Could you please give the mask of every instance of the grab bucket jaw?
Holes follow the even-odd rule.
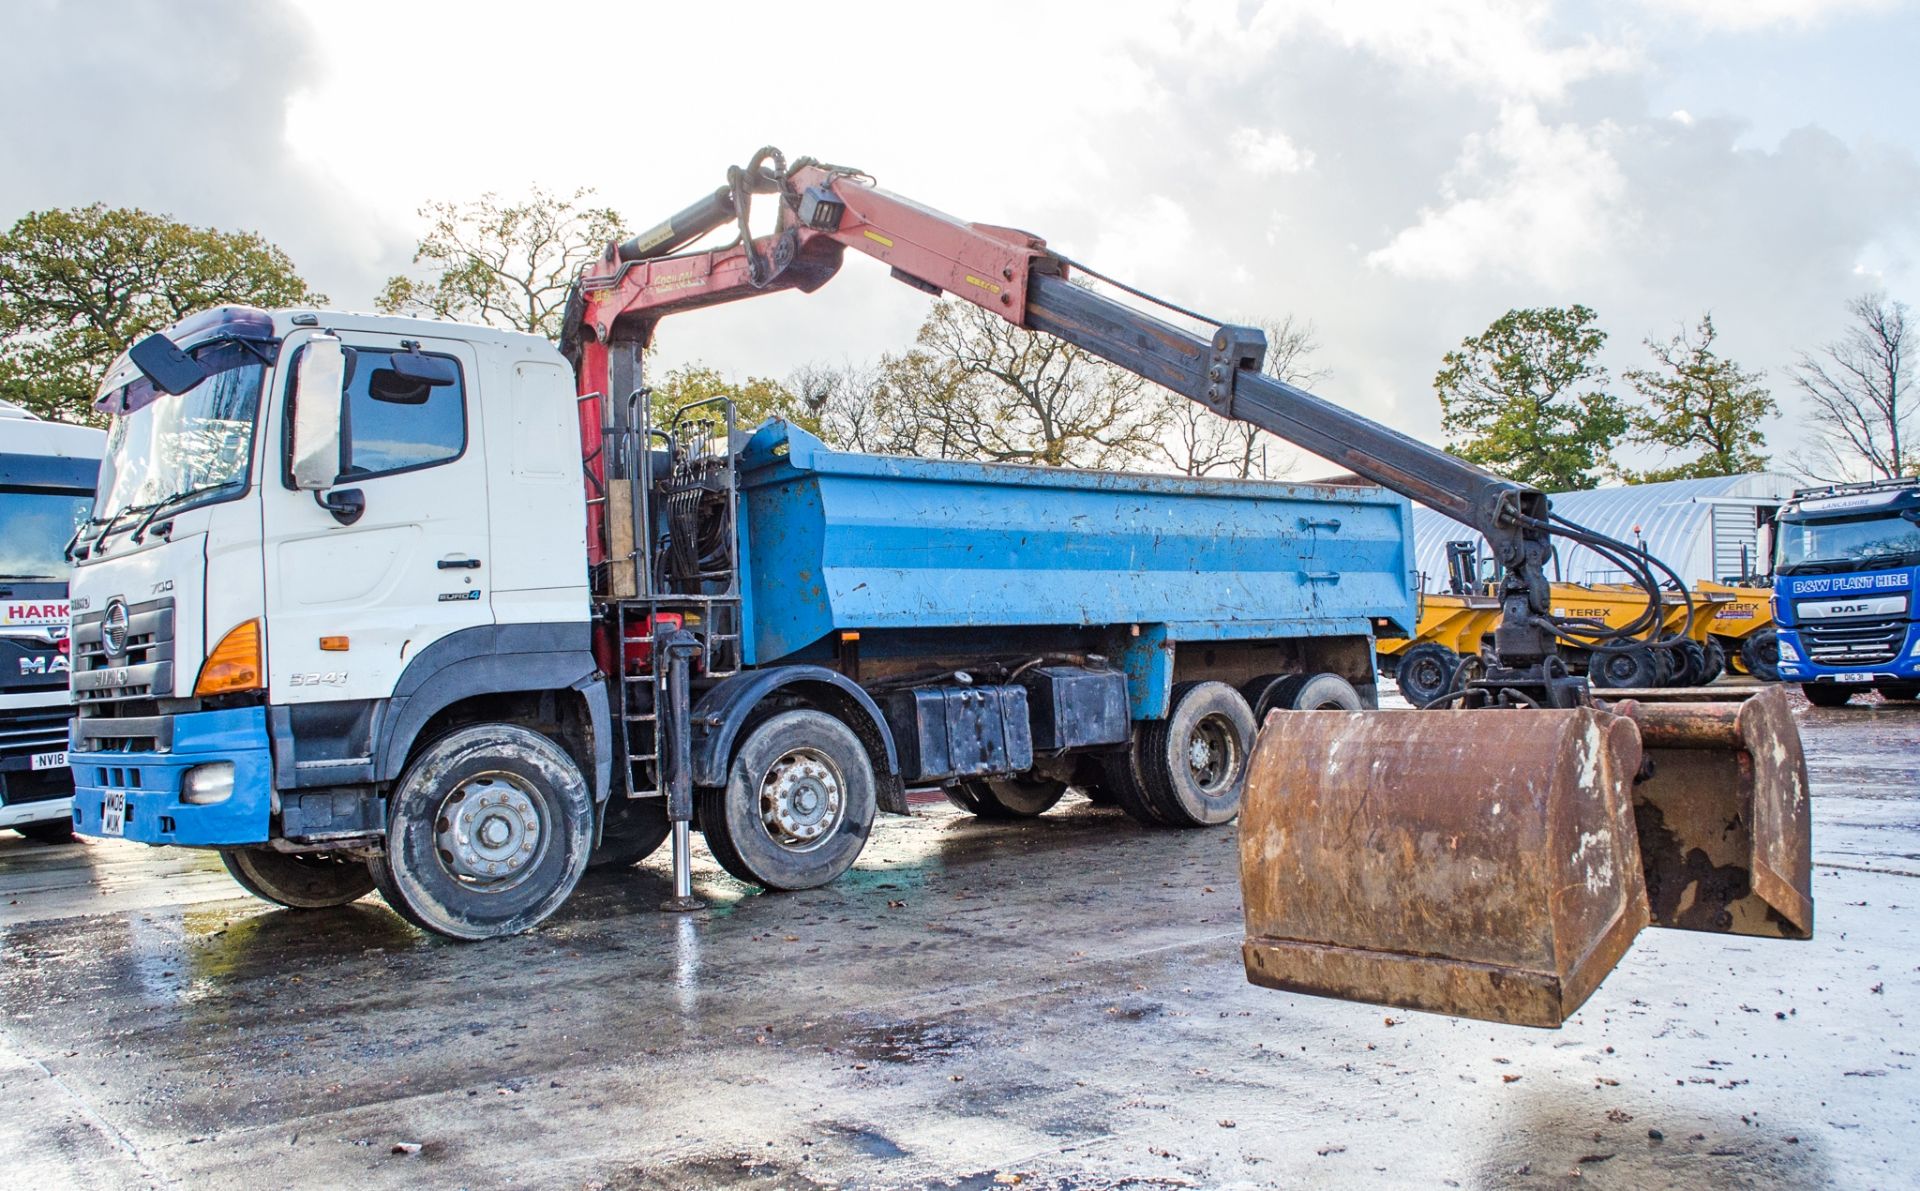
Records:
[[[1539,711],[1274,712],[1263,728],[1252,757],[1241,821],[1241,862],[1247,933],[1243,954],[1249,980],[1269,987],[1520,1024],[1556,1027],[1584,1001],[1649,920],[1631,801],[1631,781],[1641,762],[1639,735],[1631,720],[1589,708]]]
[[[1609,709],[1386,712],[1274,712],[1264,725],[1253,753],[1241,817],[1241,862],[1247,933],[1242,955],[1251,982],[1288,990],[1525,1025],[1557,1027],[1581,1005],[1646,925],[1802,939],[1813,930],[1807,770],[1783,691],[1771,687],[1742,702],[1625,701]]]
[[[1671,703],[1653,694],[1616,703],[1611,710],[1636,722],[1652,773],[1634,787],[1635,816],[1653,926],[1794,939],[1811,938],[1813,926],[1809,781],[1800,739],[1782,687],[1769,685],[1741,702],[1699,701],[1683,690]]]

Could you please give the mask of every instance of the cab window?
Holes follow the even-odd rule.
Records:
[[[396,350],[355,348],[342,425],[344,478],[362,479],[430,466],[457,458],[465,451],[466,425],[464,377],[456,359],[428,352],[428,357],[451,367],[452,383],[426,383],[397,371],[391,363]]]

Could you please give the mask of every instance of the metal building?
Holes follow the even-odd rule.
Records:
[[[1725,477],[1674,481],[1551,494],[1554,511],[1581,525],[1646,548],[1677,571],[1684,581],[1732,580],[1761,568],[1762,525],[1798,484],[1781,473],[1762,472]],[[1446,588],[1446,542],[1472,539],[1485,556],[1485,540],[1453,519],[1416,505],[1414,512],[1417,564],[1423,591]],[[1584,583],[1628,581],[1628,576],[1604,558],[1587,549],[1561,542],[1552,572],[1556,579]]]

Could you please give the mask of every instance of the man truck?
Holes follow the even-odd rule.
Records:
[[[104,433],[92,428],[43,420],[10,403],[0,401],[0,825],[40,842],[62,842],[72,837],[72,780],[68,765],[69,678],[67,546],[91,510]]]
[[[1555,520],[1545,497],[1262,374],[1263,335],[1167,306],[1071,261],[1025,231],[961,221],[881,189],[863,172],[765,150],[667,223],[613,245],[576,280],[559,343],[473,326],[306,310],[212,309],[134,345],[104,379],[98,406],[113,423],[97,509],[75,547],[76,822],[89,835],[217,849],[243,887],[290,908],[338,905],[376,889],[397,913],[427,930],[470,941],[525,931],[559,908],[590,863],[627,864],[672,840],[672,909],[692,909],[691,831],[735,878],[774,891],[821,886],[854,864],[879,812],[907,813],[907,788],[935,786],[984,819],[1040,815],[1077,785],[1154,828],[1220,827],[1241,813],[1249,977],[1263,984],[1557,1025],[1648,923],[1799,937],[1810,931],[1803,763],[1778,703],[1600,706],[1558,657],[1558,644],[1612,631],[1553,616],[1545,570],[1554,534],[1631,549]],[[654,426],[640,365],[659,320],[704,306],[824,285],[850,250],[879,259],[899,281],[1055,337],[1346,467],[1372,488],[1227,482],[837,452],[785,421],[738,428],[725,401],[695,405]],[[1372,633],[1414,620],[1409,497],[1451,514],[1487,537],[1503,569],[1491,663],[1413,730],[1379,732],[1372,710]],[[1274,760],[1332,749],[1315,770],[1276,781]],[[747,216],[757,196],[774,205],[774,230],[755,235]],[[1301,879],[1333,901],[1267,895]],[[1639,805],[1661,820],[1645,851],[1636,826]],[[702,250],[697,241],[728,226],[734,242]]]

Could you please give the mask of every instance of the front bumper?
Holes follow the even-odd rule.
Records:
[[[121,838],[147,843],[192,846],[227,846],[265,843],[271,837],[273,805],[271,746],[264,706],[182,714],[172,718],[171,748],[166,752],[108,751],[70,754],[75,789],[73,805],[76,830],[88,836],[104,837],[102,811],[109,790],[126,792],[125,832]],[[234,764],[233,792],[225,801],[207,805],[187,804],[180,800],[181,783],[187,769],[221,760]]]
[[[1777,637],[1780,651],[1779,672],[1782,681],[1802,683],[1841,682],[1856,684],[1911,682],[1920,681],[1920,622],[1908,622],[1893,657],[1868,663],[1838,664],[1812,661],[1809,645],[1802,637],[1801,626],[1777,625]]]

